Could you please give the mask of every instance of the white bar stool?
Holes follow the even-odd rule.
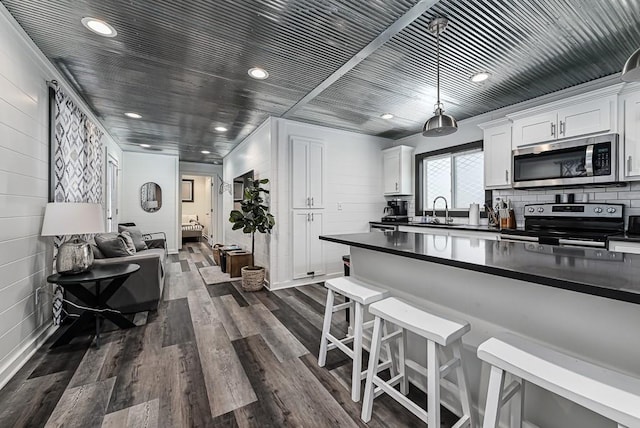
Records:
[[[479,358],[491,366],[483,428],[497,428],[502,406],[518,394],[521,401],[524,397],[524,382],[530,382],[576,403],[617,423],[619,428],[630,427],[640,427],[640,379],[629,376],[567,355],[511,334],[507,334],[491,338],[480,345],[477,352]],[[523,406],[521,402],[519,414],[513,419],[512,426],[521,427],[523,418]],[[505,371],[518,378],[505,387]]]
[[[388,298],[370,305],[369,312],[375,316],[370,358],[361,417],[364,422],[369,422],[372,414],[373,399],[384,392],[388,394],[431,427],[440,427],[440,386],[444,387],[459,396],[462,406],[463,415],[454,427],[474,427],[474,420],[472,416],[470,395],[461,357],[461,337],[470,330],[470,325],[465,321],[460,321],[444,318],[425,311],[396,298]],[[392,339],[400,339],[398,366],[398,374],[386,382],[377,375],[378,357],[381,345]],[[419,372],[427,377],[427,412],[406,397],[408,386],[406,371],[407,366]],[[405,359],[406,331],[407,330],[427,339],[427,370],[414,361]],[[440,355],[446,346],[451,346],[453,358],[441,365]],[[401,329],[382,337],[383,323],[393,323]],[[456,373],[457,385],[443,378],[452,371]],[[400,382],[400,392],[393,387]]]
[[[361,390],[361,381],[366,377],[366,371],[362,371],[362,346],[364,329],[373,327],[373,321],[363,323],[364,308],[370,304],[383,299],[388,296],[389,292],[372,286],[352,277],[342,277],[326,281],[327,297],[318,363],[321,368],[325,365],[327,350],[339,349],[353,360],[352,379],[352,400],[356,402],[360,400]],[[331,322],[333,313],[342,310],[351,310],[355,309],[353,318],[353,334],[342,339],[338,339],[330,333]],[[334,306],[335,292],[351,300]],[[386,362],[380,369],[391,367],[391,362]],[[352,350],[345,344],[353,342]]]

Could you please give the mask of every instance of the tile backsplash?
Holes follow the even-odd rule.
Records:
[[[584,193],[587,195],[589,203],[608,203],[623,204],[625,207],[625,228],[628,223],[628,217],[631,215],[640,215],[640,182],[631,182],[625,187],[590,187],[559,189],[542,189],[520,190],[513,189],[495,190],[493,192],[494,206],[495,204],[495,198],[508,199],[512,201],[516,215],[517,226],[521,227],[524,226],[524,207],[526,204],[555,202],[555,194],[571,193],[575,194],[575,200],[577,203],[582,202]]]

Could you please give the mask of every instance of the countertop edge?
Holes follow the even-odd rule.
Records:
[[[475,264],[409,252],[355,242],[331,236],[319,236],[320,240],[342,244],[419,260],[436,263],[479,272],[513,279],[536,283],[542,285],[618,300],[636,304],[640,304],[640,294],[630,293],[620,290],[607,289],[588,284],[557,279],[544,276]]]

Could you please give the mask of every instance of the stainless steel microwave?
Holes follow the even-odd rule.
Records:
[[[618,134],[609,134],[599,136],[559,142],[550,143],[520,148],[513,151],[512,161],[513,173],[513,188],[522,188],[557,186],[584,185],[614,182],[618,180]]]

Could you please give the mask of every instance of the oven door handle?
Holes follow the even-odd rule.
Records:
[[[558,239],[559,246],[560,245],[582,246],[585,247],[597,247],[602,248],[606,247],[604,242],[594,241],[576,240],[572,239]]]
[[[593,176],[593,156],[594,146],[593,144],[586,146],[585,159],[585,163],[586,175],[589,176]]]

